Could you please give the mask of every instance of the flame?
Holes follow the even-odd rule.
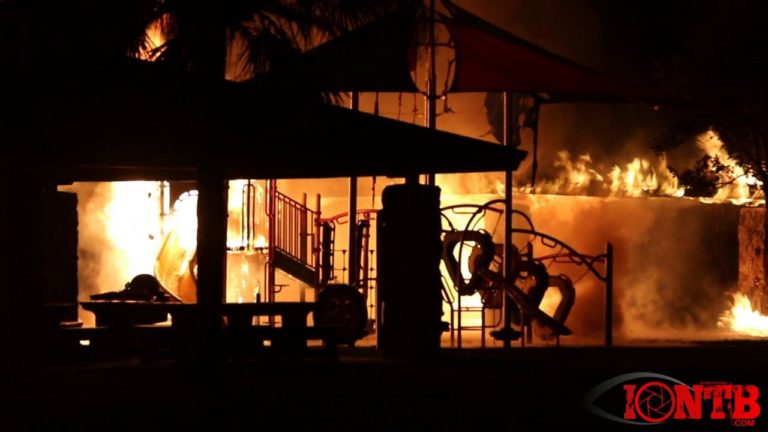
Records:
[[[758,311],[754,310],[750,300],[744,293],[737,293],[733,295],[733,305],[731,309],[722,314],[718,321],[718,326],[730,329],[737,332],[753,336],[764,337],[768,336],[768,316],[762,314]]]
[[[248,180],[232,180],[230,184],[228,200],[228,222],[227,245],[228,249],[227,300],[241,303],[255,301],[256,295],[260,290],[260,278],[263,273],[263,259],[254,251],[267,246],[267,239],[261,231],[266,229],[263,205],[263,190],[260,185],[251,184],[253,188],[252,201],[254,208],[251,230],[256,233],[250,245],[243,236],[241,221],[243,214],[243,188],[248,185]],[[174,205],[167,232],[155,266],[155,274],[164,286],[181,297],[184,301],[194,302],[196,298],[196,290],[195,259],[197,244],[197,190],[190,190],[181,195]]]
[[[576,160],[572,160],[569,152],[564,150],[557,153],[557,159],[553,165],[561,169],[557,178],[551,181],[546,181],[537,186],[536,191],[546,193],[577,194],[585,194],[590,186],[593,182],[602,183],[605,178],[595,170],[591,168],[592,159],[589,154],[579,155]],[[531,191],[530,185],[527,191]]]
[[[724,144],[716,132],[710,130],[697,137],[697,146],[710,157],[716,159],[731,172],[727,175],[721,176],[721,184],[715,196],[700,200],[707,203],[717,203],[730,202],[737,205],[759,205],[765,200],[760,198],[762,182],[730,156],[726,149]]]
[[[228,203],[227,249],[262,249],[266,247],[267,243],[265,235],[267,231],[267,221],[264,204],[265,194],[263,186],[253,181],[241,179],[229,181]],[[252,238],[247,238],[243,223],[243,218],[248,210],[243,207],[248,205],[248,195],[250,195],[251,214],[252,218],[249,227]]]
[[[627,196],[631,197],[650,196],[682,196],[685,190],[679,186],[677,177],[668,169],[666,157],[661,155],[655,163],[643,158],[636,158],[622,167],[615,165],[606,173],[602,174],[592,167],[592,157],[588,154],[580,155],[574,160],[568,151],[559,151],[554,165],[561,169],[557,177],[553,180],[541,182],[536,188],[536,192],[552,194],[588,195],[592,192],[614,196]],[[532,188],[528,186],[523,188],[523,192],[533,192]]]
[[[165,287],[176,294],[187,302],[194,302],[196,298],[196,278],[194,264],[197,245],[197,199],[198,195],[196,190],[191,190],[183,193],[174,204],[167,232],[164,238],[162,246],[156,257],[155,268],[155,275]]]
[[[141,48],[136,56],[137,57],[142,60],[149,61],[154,61],[160,54],[159,48],[165,44],[166,40],[162,31],[164,24],[165,18],[162,18],[155,21],[147,27],[145,34],[146,45]]]
[[[103,211],[103,215],[105,219],[107,237],[117,254],[119,274],[115,276],[118,282],[123,283],[128,281],[137,274],[146,273],[152,273],[157,252],[159,247],[161,228],[161,218],[160,183],[147,181],[136,181],[132,182],[119,182],[111,183],[111,198],[107,203]],[[115,288],[105,287],[107,291]]]
[[[549,194],[584,195],[602,195],[622,197],[660,196],[677,197],[685,197],[685,187],[681,186],[675,173],[669,168],[666,156],[662,154],[655,160],[636,157],[629,163],[614,166],[607,172],[601,172],[592,166],[593,161],[589,153],[573,157],[568,151],[559,151],[554,165],[561,170],[554,179],[540,181],[534,189],[529,185],[520,189],[524,192],[535,192]],[[761,190],[762,182],[749,170],[728,154],[724,144],[716,132],[710,130],[699,135],[696,140],[698,148],[705,155],[718,162],[711,162],[709,167],[719,178],[718,188],[714,196],[707,198],[697,198],[703,203],[723,203],[730,202],[737,205],[761,205],[764,201]],[[497,183],[497,190],[502,191]]]
[[[622,169],[616,164],[607,176],[610,181],[611,196],[629,196],[634,197],[655,195],[682,197],[685,189],[679,186],[677,177],[668,169],[666,155],[660,155],[655,165],[648,160],[641,158],[635,158]]]

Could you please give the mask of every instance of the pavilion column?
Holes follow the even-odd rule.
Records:
[[[52,263],[42,262],[42,249],[48,247],[47,239],[43,238],[43,211],[44,187],[41,183],[28,178],[22,180],[18,173],[3,173],[3,188],[7,195],[1,218],[2,232],[5,248],[3,264],[4,269],[0,291],[0,311],[2,311],[3,340],[0,349],[0,363],[6,362],[22,368],[32,367],[41,362],[43,321],[42,310],[42,277]]]
[[[226,298],[226,250],[227,222],[228,210],[227,205],[228,183],[221,169],[214,167],[202,167],[199,172],[198,181],[198,206],[197,259],[198,263],[197,280],[197,300],[201,310],[203,337],[202,343],[207,344],[206,348],[212,348],[222,324],[220,309]]]

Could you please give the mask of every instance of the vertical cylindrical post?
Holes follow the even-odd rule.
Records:
[[[613,246],[610,242],[606,242],[606,258],[605,281],[605,345],[609,347],[613,345]]]
[[[201,354],[207,358],[213,358],[217,350],[222,323],[221,306],[226,300],[226,253],[228,202],[227,197],[228,184],[221,169],[215,167],[201,167],[199,171],[198,184],[199,193],[197,210],[198,220],[197,245],[198,268],[197,301],[201,308],[201,345],[204,350]]]
[[[349,215],[348,246],[347,250],[349,251],[348,258],[348,267],[349,271],[348,284],[352,286],[356,286],[358,282],[356,278],[358,274],[358,255],[355,249],[357,244],[356,240],[357,210],[357,191],[358,183],[356,175],[349,178]],[[351,103],[351,110],[359,111],[359,96],[358,92],[352,92]]]
[[[349,268],[348,284],[352,286],[357,286],[358,282],[357,278],[359,273],[358,268],[357,234],[357,185],[358,187],[357,177],[350,177],[349,188],[349,211],[348,252],[348,270]]]
[[[168,220],[170,216],[170,183],[167,181],[161,181],[160,184],[160,200],[161,210],[160,214],[161,218],[161,235],[164,236],[168,228]]]
[[[316,209],[315,220],[311,222],[314,224],[313,249],[313,258],[314,266],[316,270],[315,275],[315,281],[318,286],[321,280],[321,263],[320,256],[321,252],[320,248],[321,244],[321,225],[320,220],[322,215],[321,210],[321,194],[316,194]]]
[[[201,169],[198,185],[199,192],[197,213],[198,217],[198,293],[197,298],[199,303],[205,308],[210,307],[215,308],[225,301],[226,265],[226,250],[227,216],[228,212],[227,203],[227,183],[222,173],[212,169]]]
[[[436,76],[436,46],[435,21],[436,17],[435,8],[435,0],[430,0],[429,5],[429,11],[430,15],[429,20],[429,70],[427,86],[425,122],[428,129],[436,130],[436,107],[437,103]],[[427,173],[427,185],[435,185],[435,173]]]
[[[503,273],[505,278],[510,279],[513,272],[513,262],[512,258],[513,254],[512,231],[512,212],[513,208],[512,195],[512,183],[513,179],[511,170],[505,170],[504,227],[504,248]],[[503,97],[503,140],[505,146],[513,146],[513,141],[512,136],[515,119],[512,118],[512,95],[508,92],[504,92]],[[505,348],[511,348],[511,339],[505,338],[503,343]],[[504,322],[506,327],[510,326],[511,321],[510,317],[505,317]],[[503,307],[504,312],[507,316],[510,311],[510,307]],[[510,300],[505,297],[505,303]],[[525,322],[521,321],[521,327]]]
[[[275,285],[275,270],[274,266],[277,231],[277,226],[276,203],[277,195],[276,180],[271,179],[267,181],[268,194],[268,198],[267,209],[266,208],[269,226],[268,231],[268,246],[267,267],[266,300],[271,301]]]
[[[457,348],[460,349],[462,348],[462,299],[461,301],[462,295],[459,293],[457,296]],[[459,266],[459,277],[462,277],[461,272],[461,266]]]
[[[309,236],[309,221],[307,220],[311,213],[308,209],[307,204],[307,193],[302,193],[302,205],[300,217],[299,242],[299,249],[300,253],[299,255],[302,261],[309,262],[307,250],[307,244]]]
[[[382,208],[377,217],[378,230],[377,265],[379,325],[378,339],[379,347],[385,356],[412,358],[432,356],[438,353],[440,346],[442,306],[440,267],[441,249],[440,189],[433,186],[405,184],[388,186],[382,194]]]

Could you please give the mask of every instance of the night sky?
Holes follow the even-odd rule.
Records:
[[[714,94],[727,94],[765,82],[768,70],[768,30],[768,3],[757,1],[684,0],[671,2],[661,1],[558,0],[524,1],[463,0],[456,2],[487,20],[550,51],[584,65],[669,96],[674,102],[655,112],[647,107],[630,104],[566,104],[545,106],[542,110],[539,129],[540,171],[544,178],[558,174],[553,165],[558,151],[567,150],[573,156],[590,153],[596,170],[604,173],[616,164],[621,166],[636,157],[653,158],[653,143],[694,105]],[[679,171],[691,167],[702,155],[695,146],[687,143],[669,152],[669,164]],[[524,164],[520,175],[528,168]]]
[[[757,1],[685,0],[672,2],[659,0],[632,0],[619,2],[607,0],[548,0],[533,2],[520,1],[466,0],[459,3],[486,19],[548,49],[573,60],[634,82],[660,84],[671,90],[699,89],[703,86],[729,84],[733,79],[752,80],[764,75],[768,64],[765,54],[768,47],[768,3]]]

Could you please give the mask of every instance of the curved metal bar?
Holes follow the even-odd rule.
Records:
[[[556,238],[544,233],[533,230],[521,229],[512,229],[512,232],[526,234],[546,240],[557,246],[559,246],[568,251],[571,257],[576,257],[582,263],[575,263],[581,265],[586,265],[589,270],[599,279],[604,282],[607,281],[607,275],[603,275],[599,270],[595,268],[594,263],[607,261],[607,254],[603,254],[594,256],[583,255],[567,244]],[[542,242],[542,243],[551,248],[556,246],[550,246]]]
[[[455,204],[443,207],[439,210],[442,212],[447,211],[455,211],[456,209],[463,208],[472,208],[476,209],[484,206],[484,204],[463,203],[461,204]],[[499,209],[498,212],[502,212]],[[467,214],[469,213],[468,211]]]
[[[447,232],[456,231],[456,229],[449,217],[443,213],[442,214],[442,210],[440,214],[441,216],[441,218],[445,220],[447,223],[450,229],[448,230],[442,230],[443,232]]]

